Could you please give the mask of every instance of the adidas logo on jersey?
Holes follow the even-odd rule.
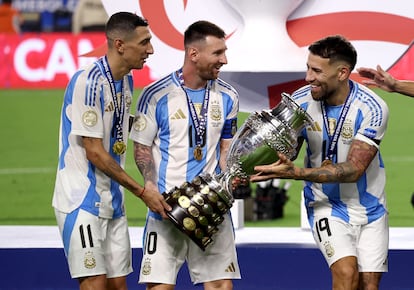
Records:
[[[186,117],[182,110],[180,109],[179,109],[171,116],[171,120],[187,119],[186,118]]]
[[[109,112],[114,111],[115,107],[114,109],[114,104],[112,101],[106,106],[105,111],[105,112]]]
[[[236,270],[233,262],[231,262],[229,266],[225,269],[225,272],[230,272],[234,273]]]

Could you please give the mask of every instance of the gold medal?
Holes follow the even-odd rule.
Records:
[[[114,153],[118,155],[123,155],[121,154],[125,153],[126,149],[126,144],[122,141],[116,141],[113,146],[113,148],[112,148]]]
[[[202,149],[198,144],[194,150],[193,155],[194,153],[194,158],[199,161],[201,161],[203,157]]]
[[[322,163],[322,167],[329,165],[333,164],[331,163],[333,162],[329,159],[325,159]]]

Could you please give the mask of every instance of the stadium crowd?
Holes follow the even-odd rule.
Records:
[[[34,32],[72,32],[77,33],[87,31],[103,31],[105,23],[108,17],[101,0],[11,0],[11,4],[12,8],[20,13],[21,22],[17,33]],[[0,5],[10,1],[0,0]]]

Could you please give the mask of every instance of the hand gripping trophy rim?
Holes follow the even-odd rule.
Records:
[[[237,132],[234,137],[227,155],[227,164],[228,170],[222,174],[221,178],[226,180],[224,184],[226,190],[232,192],[231,180],[235,177],[246,179],[250,175],[255,173],[253,167],[257,165],[263,165],[275,162],[278,158],[276,152],[284,153],[289,159],[296,155],[297,137],[301,130],[307,127],[314,128],[314,121],[310,115],[292,99],[290,95],[286,93],[281,93],[282,98],[278,105],[269,110],[264,110],[251,114]],[[258,162],[252,162],[249,169],[245,168],[245,164],[252,160],[242,160],[243,150],[247,145],[242,143],[249,143],[252,139],[261,144],[256,144],[267,150],[262,150],[257,153],[262,155]],[[253,132],[254,138],[250,138]],[[264,155],[268,155],[266,159]]]
[[[282,93],[282,101],[272,109],[254,113],[250,115],[236,133],[230,146],[227,156],[227,170],[219,174],[209,174],[204,172],[189,182],[185,182],[179,187],[175,187],[162,195],[173,209],[166,214],[171,222],[194,242],[204,251],[212,242],[212,237],[218,230],[218,225],[222,223],[225,215],[230,209],[234,201],[232,193],[233,189],[232,181],[236,177],[245,178],[254,173],[254,166],[272,163],[277,160],[276,151],[282,152],[290,158],[296,155],[297,137],[301,130],[308,126],[313,126],[313,121],[303,108],[296,104],[289,94]]]

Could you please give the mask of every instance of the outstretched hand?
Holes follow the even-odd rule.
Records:
[[[276,178],[283,179],[290,179],[295,178],[295,167],[292,161],[285,155],[281,153],[277,153],[279,158],[274,164],[255,166],[255,171],[258,172],[257,174],[250,176],[250,181],[257,182]]]
[[[368,80],[362,80],[362,83],[369,86],[371,85],[376,86],[384,90],[389,92],[393,92],[394,90],[396,81],[391,74],[382,69],[381,65],[377,65],[377,69],[368,68],[362,67],[357,69],[358,74],[363,77],[368,78]]]

